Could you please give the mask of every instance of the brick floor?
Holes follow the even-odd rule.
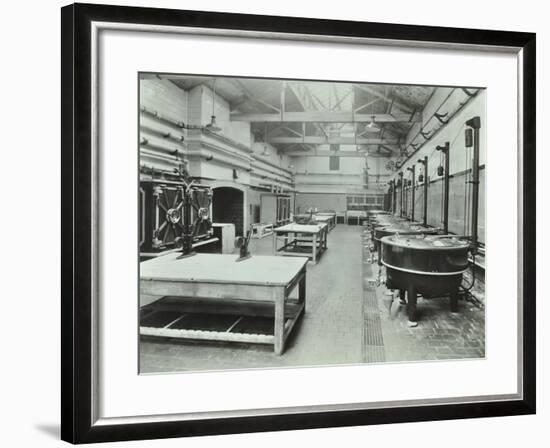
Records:
[[[459,300],[459,313],[451,313],[449,309],[449,301],[447,297],[428,299],[420,297],[418,301],[418,326],[413,328],[408,327],[408,320],[406,312],[406,306],[399,303],[398,296],[392,302],[386,294],[387,290],[384,285],[376,286],[375,282],[378,277],[378,265],[368,263],[371,257],[369,236],[367,232],[363,232],[363,254],[365,270],[365,285],[372,285],[365,293],[371,297],[375,297],[380,317],[385,356],[384,361],[406,361],[479,358],[485,357],[485,311],[464,300]],[[381,269],[381,279],[384,275],[384,268]],[[477,289],[482,289],[481,285],[477,285]]]

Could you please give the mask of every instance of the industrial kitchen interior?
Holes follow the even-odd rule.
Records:
[[[469,86],[398,85],[383,83],[230,77],[185,74],[139,73],[139,185],[135,185],[139,207],[139,371],[146,373],[473,359],[485,358],[485,219],[486,89]]]

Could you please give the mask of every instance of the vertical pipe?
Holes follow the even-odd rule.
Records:
[[[427,198],[429,181],[427,176],[428,170],[428,156],[425,156],[424,159],[419,159],[418,162],[423,165],[424,178],[423,189],[423,225],[427,227]]]
[[[405,179],[403,179],[404,199],[404,206],[403,204],[404,216],[406,218],[408,218],[408,189],[408,185],[405,185],[409,182]]]
[[[392,210],[392,214],[394,214],[395,215],[397,207],[396,208],[397,193],[397,189],[396,182],[397,181],[393,180],[393,197]]]
[[[427,218],[428,196],[428,189],[429,183],[428,172],[428,156],[425,156],[424,161],[424,187],[423,189],[424,193],[423,198],[423,225],[427,227]]]
[[[391,212],[393,209],[393,197],[394,185],[394,181],[390,179],[389,183],[388,200],[389,204],[387,210],[385,210]]]
[[[449,151],[450,145],[447,141],[443,146],[437,146],[435,150],[441,151],[444,155],[444,215],[443,217],[444,233],[448,235],[448,224],[449,202],[449,174],[450,162]]]
[[[415,165],[411,165],[413,166],[408,168],[411,172],[412,173],[411,192],[411,221],[414,221],[415,217],[414,218],[415,210],[415,181],[416,183],[415,174]]]
[[[400,185],[401,183],[400,190],[400,217],[403,217],[403,209],[404,191],[404,187],[403,172],[401,172],[399,173],[400,181]]]
[[[471,242],[473,251],[476,251],[478,240],[478,218],[479,196],[479,160],[480,130],[481,124],[480,117],[476,116],[466,122],[466,125],[473,128],[474,132],[473,157],[472,168],[472,182],[473,186],[472,197],[472,233]]]

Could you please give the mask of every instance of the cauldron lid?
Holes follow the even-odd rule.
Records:
[[[422,250],[463,250],[469,247],[468,243],[453,236],[449,235],[433,235],[429,236],[415,235],[409,235],[396,233],[396,234],[384,237],[381,239],[382,243],[401,247]]]
[[[381,229],[388,231],[393,231],[401,233],[409,232],[416,233],[430,233],[432,234],[437,232],[437,230],[433,228],[425,227],[417,225],[409,225],[399,223],[395,224],[385,225],[375,227],[376,230]]]

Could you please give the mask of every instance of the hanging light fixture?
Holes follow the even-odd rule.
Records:
[[[371,120],[365,127],[365,132],[372,132],[372,133],[380,131],[380,129],[375,123],[375,117],[373,114]]]
[[[215,112],[215,91],[216,79],[213,80],[212,99],[212,111],[211,122],[206,125],[205,128],[210,131],[213,132],[218,132],[222,130],[218,125],[217,127]]]
[[[263,156],[269,156],[270,154],[270,152],[267,146],[268,145],[264,145],[264,148],[262,153],[260,154]]]

